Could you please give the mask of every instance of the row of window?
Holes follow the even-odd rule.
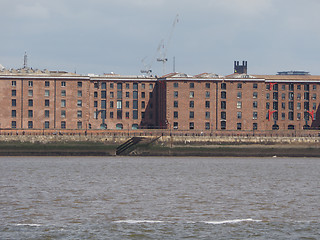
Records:
[[[173,85],[174,88],[178,88],[179,87],[179,83],[178,82],[174,82]],[[226,83],[221,83],[221,89],[226,89]],[[208,89],[210,89],[211,84],[209,83],[205,83],[205,87]],[[237,83],[237,87],[238,89],[242,89],[242,83]],[[253,83],[253,89],[257,89],[258,88],[258,84],[257,83]],[[195,83],[189,83],[189,88],[193,89],[195,85],[193,84]]]
[[[118,100],[117,102],[116,100],[117,108],[118,109],[122,109],[123,107],[123,102],[122,100]],[[101,109],[107,109],[107,101],[105,100],[101,100]],[[134,109],[138,109],[138,100],[133,100],[132,103],[132,108]],[[113,109],[114,107],[114,101],[110,101],[109,104],[109,108]],[[143,110],[146,106],[146,102],[145,101],[141,101],[141,107]],[[130,108],[130,101],[125,101],[125,108]],[[98,106],[98,101],[94,101],[94,107],[97,108]],[[149,106],[150,109],[154,108],[153,107],[153,103],[150,103]]]
[[[278,91],[279,89],[279,84],[275,84],[271,83],[272,84],[266,84],[266,90],[271,90]],[[309,84],[305,84],[301,85],[300,84],[296,85],[296,86],[297,91],[298,90],[302,90],[301,86],[303,86],[304,91],[308,91],[310,90],[310,86]],[[289,84],[288,87],[289,91],[294,91],[294,87],[295,85],[293,84]],[[286,90],[286,86],[288,85],[282,84],[281,85],[281,90]],[[315,90],[317,90],[317,85],[313,84],[315,85],[312,85],[312,89]]]
[[[117,99],[122,99],[123,97],[123,92],[121,91],[117,91]],[[101,97],[102,99],[106,99],[107,97],[107,92],[105,91],[101,91]],[[133,99],[138,99],[138,91],[133,91]],[[145,92],[141,92],[141,98],[146,98],[146,94]],[[130,97],[130,92],[125,92],[125,97],[128,98]],[[114,98],[114,92],[110,92],[109,95],[110,98]],[[98,92],[95,91],[94,94],[94,98],[98,98]],[[149,98],[153,98],[153,93],[151,92],[149,92]]]
[[[44,123],[44,127],[45,129],[49,129],[50,127],[50,123],[49,121],[45,121]],[[11,124],[11,128],[15,129],[16,127],[17,129],[17,123],[16,121],[12,121]],[[28,121],[28,129],[32,129],[33,127],[33,121]],[[65,121],[61,121],[61,129],[66,129],[66,123]],[[82,122],[80,121],[77,122],[77,127],[78,129],[82,129],[83,125],[82,127]]]
[[[16,81],[11,81],[11,85],[12,87],[16,87],[17,84]],[[28,81],[28,85],[29,87],[33,87],[33,81]],[[49,87],[50,86],[50,82],[49,81],[45,81],[45,87]],[[66,87],[66,82],[64,81],[62,81],[61,84],[62,87]],[[78,81],[77,84],[78,87],[82,87],[82,82],[80,81]]]
[[[210,122],[205,122],[204,128],[206,129],[204,130],[210,130],[212,126],[211,127]],[[195,123],[193,122],[189,122],[189,128],[190,130],[194,130],[195,128]],[[226,129],[226,121],[221,121],[221,129],[224,130]],[[179,128],[179,124],[178,122],[174,122],[173,124],[173,128],[177,130]],[[242,128],[242,123],[237,123],[237,130],[241,130]],[[253,130],[257,130],[258,129],[258,125],[257,123],[253,123]]]
[[[310,97],[310,96],[309,92],[305,92],[304,95],[304,100],[305,100],[309,101]],[[289,100],[294,100],[294,94],[293,92],[289,92],[288,96]],[[273,95],[273,100],[278,100],[278,92],[274,92]],[[317,99],[317,95],[318,94],[314,93],[312,95],[312,100],[316,100]],[[281,99],[284,100],[286,99],[286,94],[284,93],[281,94]],[[299,92],[297,95],[297,100],[301,100],[301,95]],[[266,99],[268,100],[270,99],[270,95],[268,92],[266,95]]]
[[[94,84],[94,88],[98,89],[99,88],[101,87],[101,89],[107,89],[107,83],[105,82],[100,82],[102,83],[96,82]],[[116,85],[118,90],[122,90],[123,88],[123,83],[117,83]],[[133,83],[132,86],[133,89],[136,90],[138,89],[138,83]],[[109,83],[109,87],[110,89],[114,89],[114,83]],[[146,84],[144,83],[141,84],[141,89],[145,89],[146,88]],[[126,89],[130,89],[130,84],[128,83],[126,83],[125,86]],[[153,89],[153,85],[151,82],[149,85],[149,89],[151,90]]]
[[[106,110],[104,110],[100,111],[94,112],[94,118],[97,119],[98,119],[99,114],[101,114],[101,119],[105,119],[107,118],[107,114]],[[122,119],[123,117],[123,112],[122,110],[118,110],[116,111],[117,117],[117,119]],[[138,110],[133,110],[132,113],[132,119],[138,119]],[[112,119],[115,117],[113,111],[109,112],[109,118]],[[130,118],[130,112],[125,112],[125,118],[128,119]],[[145,119],[145,112],[141,112],[141,119]],[[149,112],[149,119],[153,119],[153,113],[151,112]]]
[[[273,102],[272,106],[274,111],[279,109],[279,105],[278,102]],[[290,110],[294,110],[294,102],[288,102],[288,109]],[[309,110],[310,106],[310,103],[308,102],[304,102],[304,110]],[[285,110],[286,108],[286,103],[282,102],[281,105],[281,109]],[[315,110],[317,109],[317,103],[312,103],[312,109]],[[297,110],[300,110],[302,105],[301,104],[299,101],[296,105],[297,106]],[[270,104],[268,101],[266,104],[266,109],[270,109]]]
[[[312,118],[312,120],[316,120],[316,113],[303,112],[303,116],[304,114],[303,119],[307,121],[311,119],[309,118]],[[268,120],[272,118],[274,120],[279,120],[279,113],[277,112],[269,113],[269,111],[266,115],[266,119]],[[289,112],[288,115],[288,120],[294,121],[294,112]],[[301,113],[297,113],[296,115],[296,119],[298,120],[302,120],[302,115]],[[281,113],[281,120],[286,120],[286,113]],[[269,115],[272,114],[272,116]]]
[[[12,99],[11,101],[11,105],[12,107],[16,107],[17,105],[17,101],[16,99]],[[66,102],[67,104],[66,100],[62,99],[61,102],[61,107],[66,107]],[[82,100],[77,100],[77,107],[82,107]],[[30,99],[28,101],[28,106],[32,107],[33,105],[33,101],[34,100]],[[50,102],[47,98],[45,101],[45,107],[49,107]]]

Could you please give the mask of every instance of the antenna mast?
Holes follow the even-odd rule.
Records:
[[[24,64],[23,68],[25,69],[28,68],[27,61],[27,54],[25,51],[24,60]]]

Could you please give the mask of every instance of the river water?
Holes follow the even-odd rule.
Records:
[[[310,158],[248,158],[146,157],[0,157],[0,239],[320,239],[320,159]]]

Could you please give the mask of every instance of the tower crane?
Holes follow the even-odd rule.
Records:
[[[167,40],[167,42],[165,42],[165,39],[162,39],[160,42],[157,50],[160,56],[157,59],[158,62],[162,62],[163,64],[163,75],[165,74],[166,70],[165,66],[167,61],[168,61],[167,56],[166,56],[169,45],[174,31],[176,25],[179,21],[179,14],[177,14],[172,25],[172,27],[169,36]]]

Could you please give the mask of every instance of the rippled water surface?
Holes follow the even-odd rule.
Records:
[[[23,157],[9,158],[1,157],[0,162],[0,239],[320,239],[320,159],[306,158],[183,158],[97,157]]]

